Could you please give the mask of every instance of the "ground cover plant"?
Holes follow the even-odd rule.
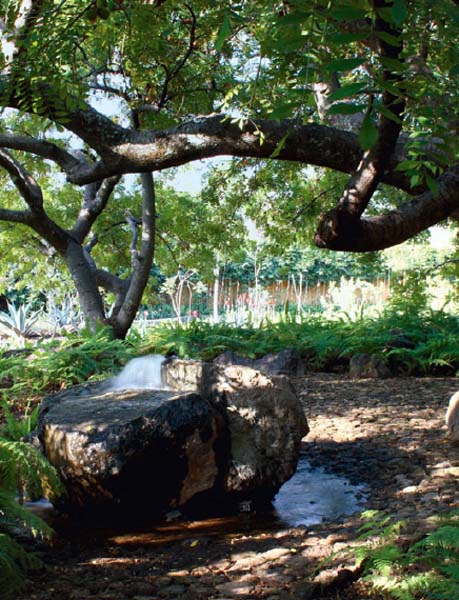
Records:
[[[123,341],[112,338],[108,330],[102,328],[95,334],[70,334],[63,338],[39,343],[34,347],[30,347],[23,352],[0,352],[0,389],[4,399],[14,402],[17,408],[24,408],[29,401],[40,398],[45,394],[85,381],[109,376],[135,354],[136,336],[133,332],[128,340]]]
[[[36,426],[36,410],[19,420],[14,417],[5,401],[2,405],[5,421],[0,430],[0,595],[5,598],[10,596],[25,584],[25,575],[28,570],[39,568],[42,564],[36,553],[17,541],[18,533],[29,538],[33,538],[48,542],[52,539],[53,531],[44,521],[23,507],[24,500],[41,498],[43,496],[52,499],[54,495],[62,493],[62,487],[55,470],[38,450],[21,440]]]
[[[365,522],[361,529],[360,539],[366,542],[355,549],[356,566],[362,569],[364,579],[369,582],[373,590],[388,600],[451,600],[459,596],[459,510],[454,510],[449,513],[435,518],[433,530],[421,539],[404,546],[400,543],[400,534],[407,526],[406,522],[396,520],[390,515],[377,511],[367,511],[363,513]]]
[[[459,318],[441,311],[425,310],[403,312],[389,311],[377,318],[364,317],[356,321],[352,321],[345,317],[334,320],[328,320],[319,315],[306,316],[300,319],[294,317],[275,323],[266,320],[258,327],[208,323],[195,321],[185,325],[169,324],[153,328],[147,333],[141,353],[154,353],[206,360],[210,360],[226,351],[232,351],[244,357],[256,358],[288,348],[296,349],[305,360],[307,370],[344,369],[352,356],[361,353],[375,354],[387,360],[396,373],[407,375],[438,374],[455,374],[459,369],[459,349],[457,343],[459,332]]]

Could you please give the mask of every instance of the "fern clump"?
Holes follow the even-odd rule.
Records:
[[[4,405],[6,423],[0,433],[0,597],[8,597],[23,585],[26,571],[40,566],[40,562],[34,554],[27,551],[15,538],[18,531],[27,532],[35,538],[49,541],[52,536],[52,529],[41,519],[26,509],[22,503],[25,498],[53,497],[62,493],[62,487],[55,470],[41,453],[28,444],[15,438],[29,431],[33,424],[34,416],[27,417],[17,424],[8,408]]]
[[[402,521],[395,521],[391,516],[373,510],[362,514],[366,521],[362,529],[361,540],[368,540],[365,544],[355,549],[357,567],[362,565],[365,579],[371,584],[374,590],[380,592],[386,599],[405,600],[452,600],[459,597],[459,511],[455,510],[441,517],[437,517],[437,527],[421,540],[411,544],[405,551],[398,542],[399,532],[407,525]]]

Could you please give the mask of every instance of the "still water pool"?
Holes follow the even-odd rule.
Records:
[[[282,486],[273,503],[276,517],[281,521],[293,527],[314,525],[323,521],[338,521],[343,517],[363,510],[366,500],[365,486],[361,485],[354,485],[344,477],[331,473],[323,467],[312,467],[306,459],[302,458],[299,462],[297,470],[293,477]]]
[[[175,517],[153,524],[138,523],[134,526],[107,527],[92,523],[84,525],[71,519],[60,519],[56,514],[51,504],[44,500],[28,504],[29,508],[51,522],[66,537],[83,539],[85,544],[108,538],[114,543],[122,545],[130,544],[157,545],[189,538],[196,535],[201,536],[224,537],[233,535],[239,532],[262,531],[271,531],[294,527],[309,527],[325,521],[338,522],[346,516],[363,510],[367,496],[363,485],[353,485],[348,479],[335,474],[323,467],[312,467],[303,456],[299,462],[297,470],[293,477],[284,484],[276,496],[271,509],[250,512],[250,505],[241,508],[242,512],[238,514],[196,519],[192,520],[183,518],[179,512]]]

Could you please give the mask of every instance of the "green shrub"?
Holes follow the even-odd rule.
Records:
[[[459,318],[440,311],[435,312],[427,310],[423,313],[387,312],[377,318],[362,318],[356,321],[347,319],[327,320],[321,316],[308,316],[297,322],[294,318],[274,323],[264,322],[258,327],[241,327],[225,324],[211,324],[197,321],[187,324],[166,324],[150,330],[145,337],[141,353],[150,352],[206,360],[211,360],[224,351],[232,351],[249,358],[255,358],[287,348],[296,349],[306,360],[310,370],[325,370],[337,363],[349,360],[354,354],[363,353],[375,354],[387,359],[396,372],[404,374],[453,374],[459,370]],[[394,331],[403,333],[410,341],[413,348],[394,348],[397,335]]]
[[[139,342],[135,336],[131,336],[130,341],[123,341],[111,338],[107,330],[103,329],[96,334],[91,336],[73,334],[69,335],[63,340],[58,340],[38,345],[30,355],[0,356],[0,370],[1,376],[0,387],[7,391],[9,397],[23,397],[38,395],[92,379],[98,379],[109,376],[132,357],[135,353],[135,346]]]

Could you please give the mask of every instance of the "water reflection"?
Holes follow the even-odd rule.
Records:
[[[155,546],[187,539],[196,536],[229,537],[244,532],[260,532],[277,530],[288,527],[310,526],[325,521],[338,521],[345,516],[363,510],[366,499],[364,485],[353,485],[345,478],[334,474],[321,467],[313,468],[306,459],[302,457],[294,476],[282,486],[273,503],[272,510],[244,512],[234,515],[195,520],[187,520],[179,515],[171,522],[165,521],[152,525],[123,526],[117,529],[94,525],[77,523],[70,519],[58,519],[50,504],[45,501],[28,504],[30,508],[52,523],[63,536],[76,540],[82,538],[86,545],[109,538],[112,543],[123,545],[151,545]]]
[[[337,521],[347,515],[363,510],[366,499],[365,489],[363,485],[353,485],[345,478],[326,471],[323,467],[312,468],[307,460],[303,459],[299,463],[295,475],[282,486],[273,503],[277,518],[288,525],[293,527],[313,525],[325,521]]]

